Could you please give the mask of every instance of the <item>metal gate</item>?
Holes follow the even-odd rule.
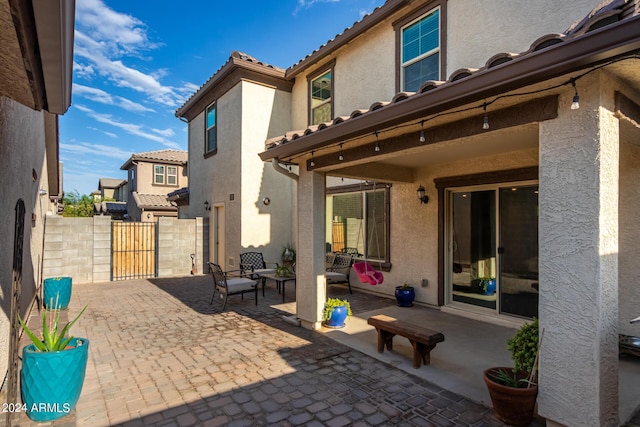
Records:
[[[156,277],[156,252],[157,230],[156,223],[128,222],[112,222],[112,240],[111,263],[111,280],[121,280]]]

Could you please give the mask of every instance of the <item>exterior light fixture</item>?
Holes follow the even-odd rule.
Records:
[[[314,154],[316,152],[312,151],[311,154],[310,166],[313,167],[315,167]]]
[[[340,148],[339,156],[338,157],[339,161],[343,161],[344,160],[344,156],[342,151],[342,147],[343,143],[339,144]]]
[[[579,101],[579,96],[575,82],[575,79],[571,79],[571,83],[575,91],[572,102],[571,107],[572,110],[576,110],[580,108]]]
[[[485,101],[483,108],[484,110],[483,129],[488,131],[489,127],[490,129],[488,116],[486,110],[487,105]]]
[[[424,120],[422,120],[421,123],[421,129],[419,138],[419,142],[421,143],[425,143],[426,141],[424,130],[423,128],[424,124]]]
[[[381,150],[381,148],[379,144],[378,137],[378,131],[374,132],[376,138],[375,149],[374,147],[375,152],[380,152]]]
[[[421,185],[420,185],[417,190],[418,199],[420,200],[421,204],[427,204],[429,199],[427,195],[426,196],[426,191],[424,187]]]
[[[205,201],[204,204],[205,207],[205,211],[210,211],[211,209],[210,205],[208,201]]]

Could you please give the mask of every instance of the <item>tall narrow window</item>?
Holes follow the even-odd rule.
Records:
[[[177,185],[177,167],[173,166],[167,166],[167,185]]]
[[[165,183],[165,166],[161,165],[154,165],[154,184],[161,184],[161,185]]]
[[[213,152],[217,150],[217,131],[216,104],[213,104],[206,109],[206,124],[205,147],[205,153]]]
[[[401,28],[401,88],[405,91],[416,92],[425,81],[432,80],[439,80],[440,76],[440,8],[437,8]]]
[[[310,83],[310,96],[311,124],[318,124],[332,120],[333,116],[332,99],[333,86],[332,81],[332,70],[328,70],[322,74],[312,79]]]

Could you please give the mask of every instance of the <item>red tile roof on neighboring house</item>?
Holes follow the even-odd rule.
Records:
[[[288,132],[282,136],[271,138],[266,141],[266,151],[260,154],[262,159],[283,158],[322,147],[335,142],[378,130],[401,120],[408,121],[490,97],[512,90],[585,68],[640,49],[640,0],[610,0],[602,3],[583,19],[577,22],[562,34],[547,34],[535,40],[527,51],[517,54],[505,52],[492,55],[481,69],[460,69],[453,72],[447,81],[427,81],[415,92],[401,92],[395,95],[391,101],[377,101],[367,109],[356,109],[350,115],[337,117],[331,121]],[[380,112],[389,109],[394,111],[394,116],[389,115],[387,123],[379,120]],[[299,139],[303,144],[288,144]]]
[[[183,150],[164,149],[166,150],[152,151],[132,154],[132,156],[122,165],[120,169],[125,170],[135,161],[139,161],[140,160],[145,161],[158,162],[168,164],[174,164],[185,165],[188,160],[188,152]]]

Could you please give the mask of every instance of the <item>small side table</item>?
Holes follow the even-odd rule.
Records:
[[[285,286],[286,282],[291,281],[293,282],[295,288],[296,279],[296,275],[281,276],[277,276],[272,273],[267,274],[261,274],[260,277],[275,281],[278,288],[282,287],[282,302],[285,303]]]

